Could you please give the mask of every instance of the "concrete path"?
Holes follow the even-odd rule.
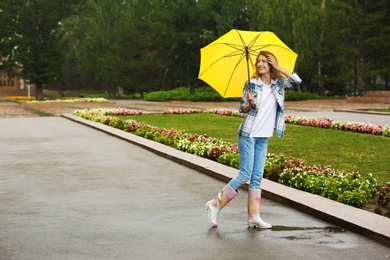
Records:
[[[390,259],[390,247],[268,199],[263,199],[262,217],[274,225],[272,230],[255,231],[246,229],[246,191],[242,188],[239,195],[221,213],[218,228],[210,228],[203,204],[215,195],[226,183],[129,142],[63,118],[55,117],[34,118],[0,118],[0,259],[298,259]]]

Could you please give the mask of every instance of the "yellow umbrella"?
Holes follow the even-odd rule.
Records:
[[[262,49],[273,53],[276,57],[280,66],[293,72],[295,64],[298,55],[285,44],[272,32],[261,32],[237,30],[233,29],[205,47],[201,48],[201,55],[200,68],[198,78],[204,81],[216,90],[223,98],[234,97],[241,97],[244,84],[250,77],[253,73],[255,61],[258,54]]]

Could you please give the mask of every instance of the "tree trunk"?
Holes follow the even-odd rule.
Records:
[[[321,60],[322,62],[322,57],[320,56],[318,61],[317,63],[318,69],[317,74],[318,72],[318,88],[317,93],[321,94],[322,95],[324,94],[323,87],[323,78],[322,69],[322,65]],[[324,31],[325,19],[323,18],[321,19],[321,23],[320,41],[320,46],[322,46],[323,42],[324,35]],[[323,12],[323,17],[325,17],[326,0],[323,0],[321,6],[321,8]]]
[[[35,84],[36,92],[36,99],[39,100],[43,100],[43,84],[41,83],[37,83]]]

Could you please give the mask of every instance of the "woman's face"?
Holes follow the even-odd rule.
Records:
[[[270,72],[270,66],[268,62],[267,57],[263,55],[260,55],[257,60],[256,69],[257,67],[258,72],[260,75],[265,74]]]

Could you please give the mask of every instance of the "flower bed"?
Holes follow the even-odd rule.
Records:
[[[264,177],[282,184],[325,197],[348,205],[360,207],[369,201],[377,190],[377,182],[370,174],[368,178],[364,178],[357,172],[346,172],[334,170],[329,166],[306,166],[301,159],[288,159],[281,155],[267,154]],[[115,127],[142,137],[159,142],[179,150],[216,161],[237,169],[239,168],[239,153],[237,145],[236,145],[203,135],[193,134],[189,134],[184,131],[154,127],[143,123],[139,123],[134,120],[123,120],[115,115],[142,114],[146,114],[142,111],[123,109],[102,109],[90,109],[76,110],[74,114],[83,118]],[[233,115],[235,112],[228,112],[221,110],[195,111],[196,110],[171,110],[165,113],[173,114],[194,113],[214,113],[228,115]],[[319,122],[314,124],[325,125]]]
[[[388,124],[383,128],[382,126],[369,123],[354,122],[340,121],[334,121],[330,119],[326,118],[315,118],[295,116],[285,116],[285,122],[298,125],[302,125],[323,128],[329,128],[337,130],[358,132],[363,133],[378,135],[383,135],[389,137],[390,126]]]
[[[299,125],[333,129],[335,130],[350,131],[362,133],[378,135],[382,135],[386,137],[390,137],[390,125],[385,125],[385,127],[369,123],[354,122],[342,121],[334,121],[328,118],[323,117],[319,118],[306,117],[298,116],[293,116],[285,115],[285,122],[291,124]],[[239,113],[238,110],[224,109],[208,109],[204,110],[196,109],[175,109],[163,111],[164,114],[179,114],[202,113],[207,113],[230,116],[234,116],[245,117],[245,114]]]

